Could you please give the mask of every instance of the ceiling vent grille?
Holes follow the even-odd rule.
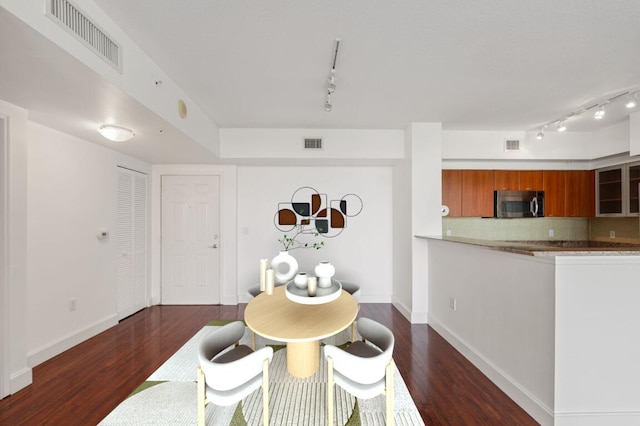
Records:
[[[66,30],[88,47],[101,58],[120,72],[122,72],[121,49],[119,45],[94,23],[78,8],[67,0],[46,0],[47,9],[46,14],[61,27]]]
[[[304,149],[307,150],[321,150],[322,148],[322,139],[318,138],[305,138],[304,141]]]
[[[504,151],[507,152],[516,152],[520,151],[520,141],[518,140],[506,140],[505,142],[505,146]]]

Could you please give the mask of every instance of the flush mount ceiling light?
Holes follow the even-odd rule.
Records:
[[[121,142],[126,141],[132,138],[135,134],[132,130],[127,128],[115,125],[103,125],[98,128],[98,132],[104,137],[112,141],[117,142]]]
[[[334,54],[329,76],[327,80],[326,96],[325,103],[325,111],[330,113],[332,109],[331,96],[336,90],[336,65],[338,52],[341,40],[340,38],[336,38],[335,43],[335,47]]]

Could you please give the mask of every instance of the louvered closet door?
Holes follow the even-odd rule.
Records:
[[[118,167],[118,183],[116,236],[115,240],[117,255],[117,311],[120,320],[146,307],[147,245],[147,175]]]

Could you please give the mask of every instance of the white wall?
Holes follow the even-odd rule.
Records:
[[[120,27],[90,0],[77,0],[71,3],[76,5],[121,46],[123,69],[121,73],[104,61],[45,15],[45,2],[0,0],[0,5],[100,75],[120,88],[136,100],[212,152],[218,154],[220,150],[218,127],[197,104],[190,99],[129,37]],[[184,119],[179,116],[177,103],[178,99],[184,100],[188,108],[188,116]],[[153,82],[157,80],[163,81],[157,88]]]
[[[32,380],[32,372],[28,365],[26,356],[27,348],[26,304],[27,264],[27,111],[0,100],[0,114],[6,118],[8,125],[8,135],[7,160],[3,172],[7,180],[7,207],[6,211],[7,241],[3,242],[7,251],[6,263],[6,273],[0,284],[5,287],[3,293],[6,297],[2,302],[2,323],[5,339],[4,351],[1,355],[5,374],[9,375],[9,393],[14,393],[30,384]],[[3,393],[7,391],[5,382]]]
[[[413,209],[407,206],[412,206],[412,184],[411,139],[406,135],[405,140],[405,158],[394,165],[393,172],[393,263],[393,282],[394,286],[393,297],[393,304],[406,318],[410,319],[412,310],[412,246],[413,242],[412,225]]]
[[[262,158],[266,159],[281,158],[312,158],[349,159],[353,158],[364,159],[401,159],[404,154],[403,144],[404,132],[400,130],[312,129],[240,129],[226,128],[220,130],[221,146],[221,158]],[[303,142],[305,138],[322,138],[323,148],[319,150],[303,150]]]
[[[328,195],[329,199],[340,199],[343,195],[354,193],[361,197],[364,207],[359,216],[348,218],[347,227],[337,238],[317,239],[326,243],[321,250],[301,249],[292,251],[292,255],[298,260],[301,271],[312,272],[315,265],[321,260],[330,260],[336,267],[336,278],[360,284],[362,292],[361,302],[391,302],[393,289],[392,188],[392,167],[243,167],[238,168],[238,291],[241,301],[249,300],[245,290],[258,283],[258,267],[260,258],[273,258],[281,248],[277,240],[283,236],[274,226],[274,216],[278,209],[278,203],[290,201],[293,193],[302,186],[309,186]]]
[[[29,365],[35,365],[100,332],[117,323],[115,267],[116,180],[117,164],[150,174],[150,165],[99,146],[31,122],[28,127],[28,263],[26,304],[27,308],[26,329]],[[110,231],[110,238],[100,241],[95,237],[100,228]],[[76,310],[70,312],[70,298],[76,298]]]
[[[466,357],[537,421],[544,425],[553,425],[554,395],[555,268],[553,257],[541,257],[513,254],[465,244],[429,239],[429,324]],[[456,299],[456,310],[450,307],[451,297]]]
[[[630,155],[640,155],[640,111],[630,115],[630,150]]]
[[[640,369],[637,362],[640,357],[640,340],[638,336],[640,288],[637,281],[640,274],[640,261],[638,256],[558,256],[556,263],[556,338],[555,377],[556,383],[555,400],[556,426],[640,425]]]
[[[410,141],[411,150],[412,178],[412,235],[428,235],[437,236],[441,234],[442,225],[441,214],[442,186],[441,182],[442,132],[441,123],[412,123],[407,131],[407,137]],[[429,266],[427,260],[428,249],[424,239],[412,238],[412,307],[410,319],[412,323],[426,323],[428,319],[429,280],[428,275]]]

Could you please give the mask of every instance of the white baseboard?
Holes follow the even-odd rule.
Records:
[[[10,376],[10,394],[14,394],[20,390],[28,386],[32,383],[32,369],[27,367],[15,373]]]
[[[479,352],[472,346],[468,344],[461,338],[429,314],[428,321],[429,325],[449,343],[474,365],[515,402],[539,423],[544,426],[548,425],[550,426],[554,425],[554,411],[540,401],[525,388]],[[559,426],[556,422],[555,426]]]
[[[220,301],[220,304],[223,305],[236,305],[239,303],[237,297],[222,297]]]
[[[29,366],[33,367],[53,357],[78,344],[104,331],[118,323],[117,314],[113,314],[86,327],[63,337],[46,345],[29,352],[27,355],[27,362]]]
[[[633,426],[640,425],[640,412],[634,411],[636,412],[599,412],[577,413],[558,413],[555,417],[555,426],[600,426],[604,425],[611,426]]]
[[[406,305],[401,302],[395,301],[393,301],[392,304],[410,323],[411,321],[411,311]]]

